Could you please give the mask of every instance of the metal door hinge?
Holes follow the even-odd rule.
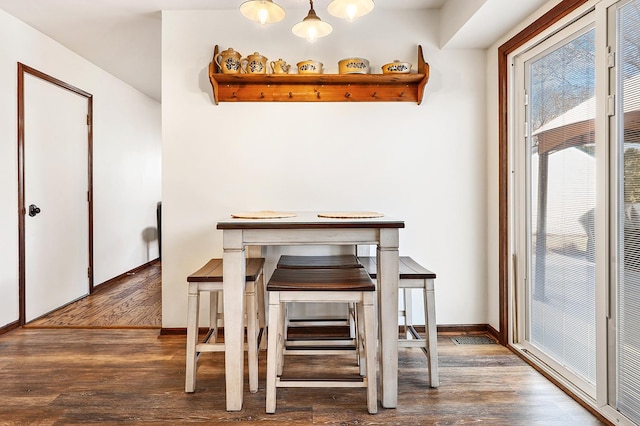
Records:
[[[607,112],[608,116],[614,116],[615,114],[615,95],[609,95],[607,98]]]
[[[90,117],[87,113],[86,118],[86,124],[89,125],[90,125]]]
[[[611,68],[615,67],[615,52],[613,52],[611,47],[609,45],[607,48],[607,64],[609,68]]]

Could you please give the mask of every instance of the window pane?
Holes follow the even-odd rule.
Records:
[[[628,3],[619,9],[618,16],[618,94],[618,110],[622,110],[624,114],[619,114],[619,134],[622,139],[618,149],[619,167],[618,187],[620,204],[618,208],[618,258],[620,262],[618,266],[618,379],[618,408],[623,414],[640,424],[640,52],[640,0]]]
[[[594,143],[595,93],[595,30],[592,29],[549,50],[528,64],[529,78],[528,88],[529,100],[528,113],[529,131],[529,205],[530,277],[528,291],[528,340],[534,347],[589,383],[595,385],[595,280],[594,247],[595,167]]]

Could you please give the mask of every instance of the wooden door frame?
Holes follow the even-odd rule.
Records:
[[[508,132],[510,111],[508,91],[509,77],[509,55],[538,35],[587,2],[589,0],[562,0],[538,19],[498,48],[498,123],[499,161],[498,160],[499,176],[499,306],[499,340],[504,346],[509,343],[508,337],[509,301],[511,296],[509,292],[509,267],[511,260],[509,252],[509,214],[510,192],[509,181],[510,177],[509,168],[509,143]]]
[[[18,177],[18,224],[19,292],[19,324],[24,325],[26,321],[26,285],[25,236],[25,217],[26,213],[25,200],[25,162],[24,93],[24,84],[25,74],[31,75],[63,89],[83,97],[87,100],[87,119],[88,133],[87,137],[88,149],[88,231],[88,268],[89,294],[94,291],[93,278],[93,156],[92,152],[93,144],[93,116],[92,111],[93,95],[63,81],[37,70],[22,63],[18,62],[17,73],[17,112],[18,116],[17,143]]]

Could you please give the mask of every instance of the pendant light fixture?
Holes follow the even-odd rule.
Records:
[[[374,7],[374,0],[332,0],[328,6],[328,12],[332,15],[336,17],[345,19],[350,22],[354,21],[358,18],[371,12]]]
[[[282,20],[285,16],[285,10],[280,6],[276,4],[271,0],[249,0],[241,4],[240,9],[242,15],[249,19],[263,24],[274,23]]]
[[[333,29],[331,25],[321,20],[317,15],[313,7],[313,0],[310,0],[310,9],[307,16],[303,20],[292,27],[293,34],[299,37],[305,38],[310,42],[315,42],[318,38],[323,37],[331,33]]]

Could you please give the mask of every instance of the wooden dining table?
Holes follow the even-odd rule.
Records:
[[[217,221],[217,229],[223,231],[223,292],[225,319],[224,329],[225,355],[226,405],[227,411],[240,411],[243,405],[244,349],[244,287],[246,246],[259,246],[263,247],[263,255],[268,255],[268,246],[325,245],[377,245],[377,280],[379,341],[380,397],[382,407],[393,408],[397,407],[398,391],[398,293],[399,229],[404,228],[404,221],[385,216],[377,217],[336,217],[326,217],[328,212],[291,212],[284,217],[266,218],[251,218],[249,214]]]

